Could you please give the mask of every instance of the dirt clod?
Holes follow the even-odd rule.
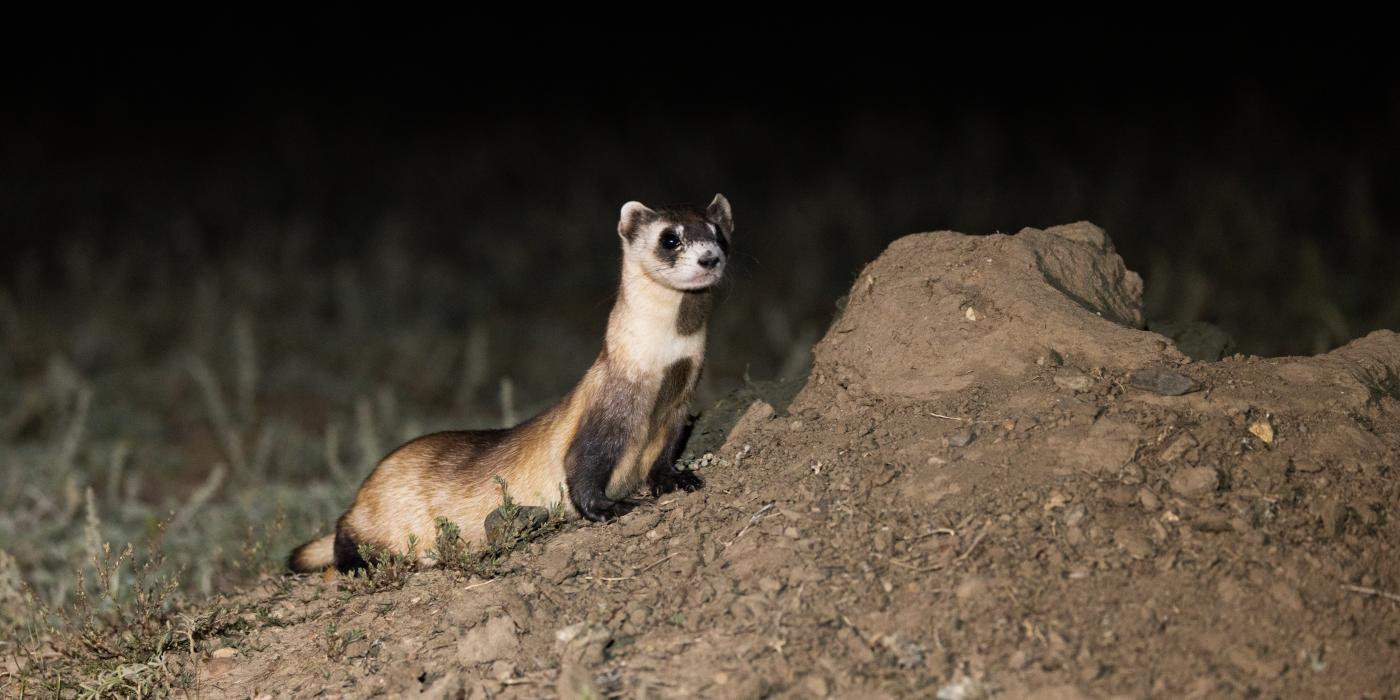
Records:
[[[1248,431],[1266,445],[1273,443],[1275,434],[1273,426],[1267,419],[1260,419],[1251,423]]]
[[[1161,499],[1152,491],[1144,487],[1137,492],[1137,499],[1142,508],[1150,512],[1155,511],[1161,506]]]
[[[1193,436],[1188,433],[1179,436],[1172,440],[1165,449],[1163,449],[1159,455],[1159,459],[1163,462],[1171,462],[1176,460],[1185,454],[1192,448],[1199,444]]]
[[[1093,384],[1093,380],[1082,372],[1070,370],[1061,372],[1056,375],[1053,380],[1056,385],[1064,389],[1075,392],[1084,392],[1089,390]]]
[[[513,652],[518,645],[516,638],[516,625],[510,617],[502,615],[492,618],[467,630],[457,641],[457,662],[464,665],[472,665],[504,658]]]
[[[1116,532],[1114,537],[1118,546],[1135,559],[1144,559],[1150,557],[1153,553],[1153,545],[1142,533],[1129,529],[1124,529]]]
[[[949,435],[948,442],[950,446],[958,448],[965,447],[972,442],[975,437],[973,431],[967,428],[963,428],[956,431]]]
[[[1218,487],[1218,475],[1215,469],[1204,467],[1193,467],[1179,470],[1170,480],[1170,486],[1175,493],[1188,498],[1197,498],[1213,491]]]
[[[542,527],[548,522],[550,516],[548,508],[529,506],[519,506],[512,509],[509,521],[502,509],[493,510],[487,517],[484,524],[487,544],[491,546],[500,547],[508,545],[510,539],[530,533]]]
[[[1130,386],[1164,396],[1180,396],[1200,389],[1199,385],[1189,377],[1178,372],[1155,367],[1136,370],[1129,375],[1129,382]]]

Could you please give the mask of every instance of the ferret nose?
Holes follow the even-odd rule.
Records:
[[[719,264],[720,260],[719,256],[711,252],[707,252],[700,257],[697,262],[701,266],[706,269],[713,269]]]

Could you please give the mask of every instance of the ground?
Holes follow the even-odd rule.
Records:
[[[1397,465],[1400,454],[1400,335],[1381,330],[1317,357],[1199,359],[1200,349],[1143,329],[1142,286],[1099,228],[1082,223],[1009,235],[918,234],[897,240],[856,278],[804,379],[751,385],[703,409],[686,453],[706,484],[700,492],[663,495],[611,524],[571,523],[526,543],[490,568],[384,572],[370,582],[341,576],[272,577],[184,613],[205,620],[161,652],[161,661],[199,697],[781,697],[1037,697],[1395,697],[1400,683],[1400,578]]]

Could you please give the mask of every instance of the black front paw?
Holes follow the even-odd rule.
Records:
[[[574,504],[576,509],[582,517],[595,522],[602,522],[616,519],[634,509],[639,504],[629,499],[615,500],[600,498]]]
[[[673,469],[656,469],[649,475],[648,484],[651,495],[655,497],[679,490],[694,491],[702,487],[704,483],[703,479],[691,471]]]

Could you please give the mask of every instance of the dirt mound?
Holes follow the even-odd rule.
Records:
[[[1010,235],[917,234],[897,241],[859,276],[804,385],[757,385],[708,409],[691,440],[708,487],[697,493],[666,496],[609,525],[575,525],[508,558],[501,578],[480,580],[447,570],[413,574],[398,589],[347,594],[345,581],[271,581],[268,590],[237,597],[246,623],[199,654],[203,696],[425,694],[431,697],[1048,697],[1385,696],[1400,686],[1400,533],[1395,467],[1400,437],[1400,337],[1380,331],[1322,357],[1194,362],[1161,336],[1142,330],[1141,279],[1125,268],[1102,231],[1087,223]]]
[[[895,241],[882,256],[864,270],[848,296],[844,311],[815,350],[818,363],[840,371],[837,380],[874,394],[920,398],[958,390],[995,378],[1019,378],[1050,349],[1102,366],[1134,366],[1158,360],[1163,354],[1163,337],[1134,329],[1143,327],[1141,277],[1125,268],[1104,232],[1091,224],[1081,223],[1044,230],[1028,229],[1015,236],[972,237],[950,232],[912,235]],[[1173,350],[1169,359],[1181,359]]]

